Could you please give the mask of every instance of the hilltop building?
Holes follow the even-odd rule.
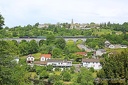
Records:
[[[72,18],[70,29],[73,29],[74,27],[73,19]]]

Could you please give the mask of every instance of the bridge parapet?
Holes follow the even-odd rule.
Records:
[[[63,36],[62,38],[66,39],[65,40],[65,41],[72,40],[75,42],[78,40],[86,41],[87,38],[96,38],[91,36],[85,36],[87,37],[83,36]],[[22,42],[20,41],[25,40],[29,42],[32,40],[36,40],[34,41],[39,42],[41,40],[46,40],[46,37],[41,37],[43,38],[36,37],[38,38],[5,38],[0,40],[16,40],[18,42]],[[57,36],[59,37],[55,37],[57,38],[61,38],[61,36]]]

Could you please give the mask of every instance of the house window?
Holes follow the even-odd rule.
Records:
[[[33,61],[33,58],[31,58],[31,61]]]
[[[30,58],[28,58],[28,61],[30,61]]]
[[[68,64],[71,64],[71,62],[68,62]]]

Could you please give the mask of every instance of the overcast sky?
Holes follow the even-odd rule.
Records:
[[[73,19],[75,23],[88,23],[92,22],[99,23],[111,21],[110,22],[120,23],[127,22],[128,20],[128,0],[0,0],[0,11],[2,15],[5,19],[5,25],[10,27],[17,26],[21,25],[22,26],[30,24],[33,25],[38,22],[41,24],[42,23],[53,23],[62,22],[66,22],[70,23],[71,21],[71,19]]]

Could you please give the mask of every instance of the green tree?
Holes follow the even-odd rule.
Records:
[[[55,83],[55,82],[60,80],[60,75],[57,75],[53,74],[49,76],[48,81],[50,83]]]
[[[13,45],[5,41],[0,41],[0,85],[18,85],[16,84],[21,85],[25,85],[29,84],[28,76],[27,74],[26,76],[27,72],[25,68],[27,67],[21,66],[19,65],[14,62],[14,57],[16,56],[13,56],[18,54],[14,52],[13,52],[15,48],[14,48],[11,46],[9,45]],[[10,50],[11,49],[13,50]]]
[[[43,53],[52,53],[53,47],[52,45],[44,45],[46,44],[42,45],[39,49],[40,52]]]
[[[44,70],[46,70],[46,67],[44,66],[38,66],[34,67],[36,68],[36,73],[39,74]]]
[[[70,81],[71,80],[71,76],[69,72],[68,71],[64,71],[60,74],[62,75],[62,79],[65,81]]]
[[[29,52],[30,54],[38,52],[38,48],[39,48],[36,41],[35,40],[31,40],[29,43]]]
[[[81,68],[79,75],[78,73],[77,83],[79,83],[81,85],[93,85],[93,77],[91,72],[87,69],[83,67],[84,68]]]
[[[70,69],[71,73],[75,73],[75,67],[73,65]]]
[[[58,48],[63,49],[65,48],[66,44],[65,40],[63,39],[65,38],[59,38],[55,40],[55,44]]]
[[[13,41],[5,41],[7,42],[9,46],[8,51],[9,51],[11,55],[18,56],[19,54],[19,49],[17,45],[18,44]]]
[[[101,63],[102,65],[102,71],[101,69],[97,75],[98,77],[102,79],[106,79],[108,80],[107,83],[110,84],[114,84],[123,85],[121,84],[125,85],[127,83],[128,85],[128,52],[126,51],[125,51],[120,54],[116,55],[112,55],[108,57],[105,57],[104,61],[103,59]],[[99,82],[103,85],[103,82],[107,80],[102,80],[104,81]]]
[[[57,81],[52,85],[64,85],[63,82],[59,81]]]
[[[24,41],[21,41],[19,45],[19,50],[21,55],[25,55],[29,54],[29,46],[28,42]]]
[[[0,13],[0,29],[4,28],[2,27],[4,24],[4,19],[2,15]]]
[[[52,71],[53,70],[53,66],[52,65],[48,65],[46,68],[47,71]]]
[[[38,75],[40,75],[40,79],[44,78],[48,78],[49,74],[46,70],[44,70]]]
[[[55,36],[53,35],[48,35],[46,38],[46,44],[49,45],[55,42]]]
[[[43,46],[41,45],[45,44],[45,40],[40,40],[39,42],[39,46]]]
[[[52,56],[55,58],[61,58],[61,51],[62,53],[61,49],[58,48],[54,48],[52,52]]]

